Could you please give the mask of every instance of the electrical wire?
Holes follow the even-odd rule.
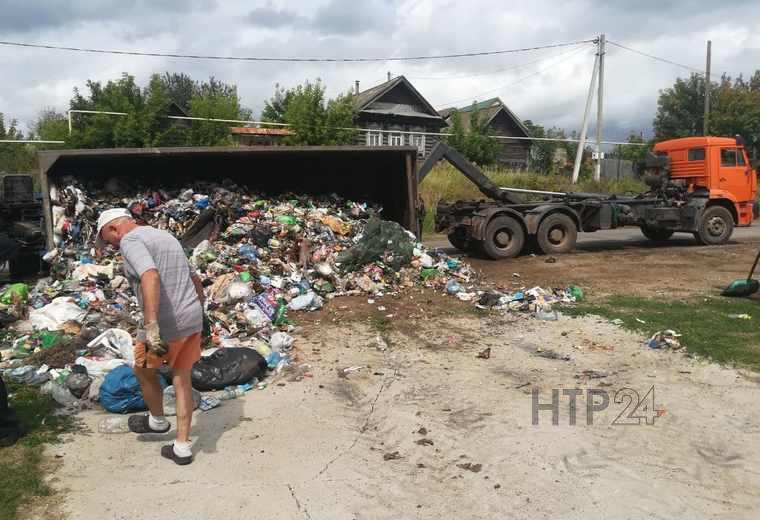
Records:
[[[613,41],[607,40],[606,44],[607,43],[620,48],[649,58],[658,61],[669,64],[686,69],[701,75],[706,74],[703,70],[657,56],[650,54],[634,49]]]
[[[520,83],[550,69],[571,57],[587,49],[588,48],[582,47],[569,54],[562,60],[556,60],[549,65],[538,70],[528,75],[522,77],[513,82],[485,91],[479,93],[475,95],[437,105],[440,109],[449,108],[461,102],[475,99],[486,94],[502,90]]]
[[[411,80],[443,80],[467,78],[478,77],[492,75],[519,69],[524,68],[539,62],[556,57],[562,56],[572,52],[573,49],[546,56],[544,56],[537,59],[526,62],[509,67],[485,72],[470,74],[466,74],[443,76],[413,76],[406,75],[404,76]]]
[[[272,62],[372,62],[430,60],[498,55],[577,45],[596,41],[592,39],[578,41],[502,50],[462,53],[438,55],[428,55],[397,57],[375,57],[341,58],[263,57],[204,55],[183,54],[156,52],[124,51],[74,47],[7,41],[0,41],[0,45],[18,47],[56,50],[87,53],[158,57],[217,60]]]

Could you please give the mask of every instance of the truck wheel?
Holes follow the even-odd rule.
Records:
[[[668,239],[673,235],[674,231],[660,228],[650,227],[642,225],[640,229],[645,237],[653,241],[664,241]]]
[[[540,249],[546,254],[560,254],[569,252],[574,248],[577,240],[578,229],[575,223],[571,217],[562,213],[554,213],[544,218],[540,224],[536,233],[536,239]]]
[[[486,229],[485,239],[482,243],[482,249],[485,254],[492,259],[499,259],[516,257],[521,251],[525,242],[525,233],[519,222],[514,218],[507,216],[499,216],[490,221]]]
[[[468,241],[465,233],[461,233],[457,231],[455,231],[447,235],[449,241],[452,246],[461,251],[467,251]]]
[[[705,245],[720,245],[726,243],[730,238],[732,234],[734,226],[733,218],[731,214],[726,208],[719,206],[710,206],[703,213],[698,226],[698,230],[694,235],[698,243]]]

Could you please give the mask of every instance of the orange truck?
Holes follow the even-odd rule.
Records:
[[[675,232],[690,232],[701,244],[716,245],[727,243],[735,226],[751,226],[757,190],[757,173],[751,168],[742,138],[692,137],[659,142],[647,156],[642,177],[649,188],[648,192],[632,197],[588,193],[539,191],[496,186],[476,167],[455,150],[443,143],[438,143],[417,173],[420,183],[438,160],[446,159],[477,186],[491,200],[446,202],[439,202],[436,209],[436,232],[446,233],[452,246],[464,250],[476,250],[493,259],[514,257],[521,253],[527,243],[536,243],[545,254],[560,254],[574,249],[578,233],[629,226],[638,226],[646,237],[656,241],[666,240]]]
[[[698,240],[705,243],[723,243],[729,239],[734,226],[751,226],[753,219],[753,213],[757,192],[757,173],[751,167],[743,139],[739,138],[709,137],[690,137],[664,141],[656,144],[654,148],[655,155],[667,158],[668,162],[664,167],[671,185],[686,188],[691,198],[704,205],[698,229],[684,229],[693,232]]]

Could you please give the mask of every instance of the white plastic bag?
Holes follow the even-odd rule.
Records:
[[[51,303],[39,309],[32,310],[29,314],[29,321],[35,329],[42,330],[58,330],[66,321],[75,321],[81,323],[86,314],[86,310],[79,307],[72,298],[66,297],[59,297],[54,299]]]
[[[128,366],[134,366],[134,347],[131,335],[127,331],[117,328],[113,328],[107,330],[88,343],[87,348],[91,349],[95,347],[100,346],[112,352],[127,362]]]

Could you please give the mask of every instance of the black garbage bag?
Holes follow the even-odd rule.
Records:
[[[249,348],[221,348],[210,356],[202,358],[192,366],[192,386],[200,391],[220,390],[228,386],[243,384],[250,382],[254,378],[262,378],[266,371],[267,365],[266,361],[256,350]]]
[[[413,256],[414,244],[412,239],[403,227],[395,222],[381,220],[373,216],[368,222],[361,239],[353,246],[339,255],[337,260],[346,271],[354,271],[369,263],[381,260],[396,270],[410,263]]]

